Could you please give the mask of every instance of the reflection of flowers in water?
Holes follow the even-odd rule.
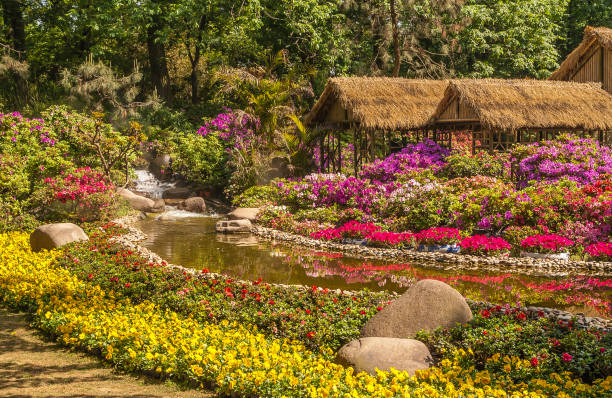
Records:
[[[407,287],[413,284],[415,280],[413,276],[397,274],[396,272],[409,270],[412,268],[407,264],[375,265],[371,263],[363,263],[359,265],[346,265],[339,261],[330,261],[339,257],[324,257],[320,259],[313,259],[303,256],[297,256],[295,257],[288,257],[286,261],[297,260],[296,262],[304,268],[307,276],[316,278],[335,277],[341,277],[348,284],[367,284],[375,281],[382,288],[389,281],[400,287]]]
[[[483,300],[503,304],[507,303],[529,305],[539,305],[556,307],[579,306],[595,309],[601,316],[612,317],[612,279],[600,279],[584,276],[574,276],[556,280],[544,280],[524,275],[511,274],[485,275],[481,273],[458,274],[459,270],[449,272],[432,269],[415,268],[408,264],[391,264],[380,262],[365,262],[357,263],[338,253],[330,253],[311,250],[302,250],[286,255],[283,261],[304,268],[306,275],[315,278],[326,278],[339,277],[350,285],[375,283],[381,287],[385,286],[390,290],[409,287],[420,279],[435,279],[450,284],[465,296],[478,301]]]

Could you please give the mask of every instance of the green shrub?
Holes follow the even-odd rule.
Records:
[[[270,204],[275,204],[279,198],[278,188],[269,185],[265,186],[254,186],[249,188],[234,198],[233,201],[234,206],[241,207],[261,207]]]
[[[333,206],[310,209],[300,210],[296,212],[294,216],[297,221],[311,220],[316,221],[323,223],[330,223],[335,225],[339,223],[341,215],[336,205]]]
[[[206,185],[219,186],[225,186],[229,174],[226,165],[227,159],[227,155],[221,143],[214,134],[203,136],[192,133],[177,134],[177,143],[174,149],[174,153],[173,170],[191,181]]]
[[[37,227],[39,223],[34,216],[33,216],[26,211],[27,204],[28,203],[13,199],[0,197],[0,233],[3,233],[11,231],[29,231]]]
[[[505,168],[503,156],[493,156],[485,152],[481,152],[474,155],[458,154],[454,154],[446,158],[446,164],[437,172],[438,176],[450,179],[462,177],[484,176],[495,177],[503,177]]]

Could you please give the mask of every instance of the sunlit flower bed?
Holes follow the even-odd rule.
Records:
[[[213,387],[222,393],[234,392],[244,396],[288,397],[331,396],[405,397],[516,396],[543,397],[547,396],[606,397],[612,385],[610,336],[574,331],[570,323],[558,328],[544,319],[530,320],[516,310],[483,311],[477,314],[473,325],[420,337],[437,349],[438,365],[411,378],[404,372],[380,372],[377,376],[357,375],[350,369],[331,363],[329,348],[316,353],[295,340],[280,339],[259,331],[251,325],[226,320],[210,323],[173,310],[167,304],[180,308],[171,298],[152,291],[150,299],[136,303],[126,294],[132,286],[126,275],[145,274],[137,267],[124,275],[117,269],[116,289],[103,288],[90,277],[65,267],[67,257],[74,264],[80,264],[82,260],[71,251],[33,254],[28,247],[27,234],[0,234],[0,303],[34,314],[34,323],[64,344],[97,354],[122,369],[155,373],[201,386]],[[115,249],[116,266],[126,266],[122,259],[131,255]],[[210,296],[231,302],[233,298],[221,292]],[[93,247],[85,245],[92,255],[97,256]],[[494,354],[498,349],[509,356]],[[64,257],[63,266],[56,260]],[[145,264],[144,269],[155,268]],[[109,259],[102,256],[101,263]]]
[[[266,227],[331,240],[341,240],[346,237],[333,231],[349,221],[382,228],[378,232],[398,233],[415,232],[437,228],[454,228],[466,235],[483,235],[503,238],[518,249],[512,255],[519,255],[521,240],[534,235],[557,235],[575,243],[570,250],[573,255],[596,261],[603,261],[606,251],[584,251],[587,246],[595,244],[609,244],[612,240],[612,161],[610,150],[590,140],[561,137],[557,140],[514,147],[508,158],[479,154],[474,156],[450,152],[429,141],[408,146],[402,152],[363,166],[362,172],[357,175],[315,173],[296,179],[276,179],[267,186],[252,187],[234,200],[235,206],[262,207],[258,221]],[[540,245],[531,245],[540,253],[547,250]],[[389,246],[377,238],[376,245]],[[389,235],[390,240],[397,240],[395,236]]]

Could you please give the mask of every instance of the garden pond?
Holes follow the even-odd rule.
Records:
[[[268,241],[251,234],[226,235],[215,233],[216,217],[180,217],[188,215],[178,213],[179,217],[172,221],[162,221],[151,218],[141,221],[137,226],[149,237],[140,244],[157,253],[168,262],[187,267],[225,274],[237,279],[254,280],[260,278],[269,283],[296,284],[334,289],[350,290],[369,289],[374,291],[383,290],[402,292],[419,279],[438,279],[453,286],[468,298],[502,304],[515,304],[553,307],[590,316],[612,318],[612,274],[582,274],[578,272],[571,272],[564,276],[484,270],[467,270],[451,264],[403,263],[353,258],[344,254],[317,250]]]

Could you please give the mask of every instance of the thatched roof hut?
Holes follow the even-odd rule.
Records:
[[[592,27],[588,26],[585,30],[583,40],[579,46],[567,56],[558,69],[550,76],[549,80],[557,80],[583,82],[600,82],[605,90],[612,93],[612,29],[604,27]]]
[[[602,134],[606,131],[612,131],[612,96],[602,89],[598,83],[582,83],[554,81],[484,79],[451,80],[444,96],[430,120],[433,126],[440,129],[461,130],[469,130],[476,133],[473,142],[473,149],[480,148],[491,150],[506,150],[514,143],[529,140],[535,140],[562,132],[591,133]]]
[[[476,122],[486,129],[503,130],[539,129],[596,130],[612,130],[612,96],[604,91],[598,83],[583,83],[552,81],[485,79],[452,80],[430,121],[436,124],[447,122],[454,124],[468,123],[472,124]]]
[[[323,93],[310,112],[305,118],[306,124],[329,125],[354,124],[357,128],[365,130],[414,130],[426,127],[428,120],[442,98],[447,85],[447,81],[376,77],[338,77],[329,79]]]

